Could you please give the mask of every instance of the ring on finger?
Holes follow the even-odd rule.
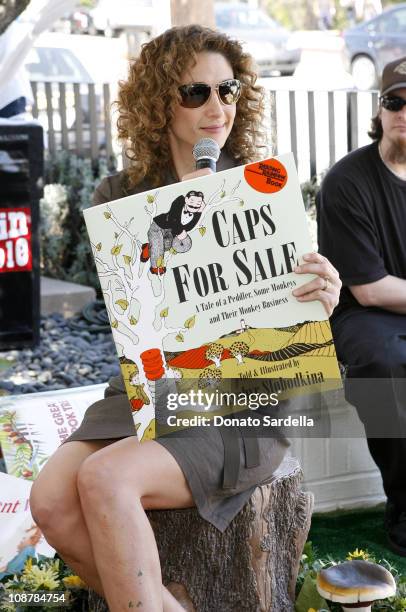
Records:
[[[324,291],[328,290],[329,286],[330,286],[331,282],[330,278],[327,276],[325,277],[324,278],[325,284],[323,288],[323,292]]]

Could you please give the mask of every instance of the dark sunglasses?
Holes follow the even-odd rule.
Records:
[[[385,109],[393,112],[397,112],[401,110],[406,105],[406,101],[404,98],[397,96],[385,96],[380,97],[380,102],[381,106]]]
[[[235,79],[230,79],[221,82],[213,87],[205,83],[194,83],[180,86],[179,90],[181,97],[181,106],[188,108],[198,108],[204,105],[209,99],[211,95],[212,89],[216,90],[222,104],[227,105],[235,104],[239,99],[241,92],[241,84],[239,80]]]

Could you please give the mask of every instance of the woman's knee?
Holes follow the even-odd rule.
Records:
[[[92,500],[107,499],[111,496],[116,495],[121,480],[120,473],[120,469],[109,455],[105,455],[102,453],[94,453],[82,462],[77,475],[77,488],[80,499],[82,503]],[[132,494],[136,494],[136,491],[132,490]]]
[[[30,510],[35,523],[43,530],[48,526],[56,515],[57,498],[54,497],[52,489],[49,486],[49,482],[45,479],[42,478],[40,473],[32,486],[30,494]]]
[[[41,472],[32,485],[30,496],[30,507],[34,520],[39,524],[45,525],[50,523],[63,521],[67,514],[73,510],[79,502],[77,491],[75,484],[75,475],[66,481],[59,481],[48,477],[44,474],[41,478]]]
[[[47,488],[46,484],[37,479],[32,486],[30,497],[30,508],[33,519],[43,533],[48,543],[56,549],[61,551],[61,545],[70,540],[71,536],[75,531],[75,521],[77,520],[80,509],[79,500],[76,494],[78,505],[73,503],[74,498],[71,492],[64,493],[61,489],[56,496],[54,490]]]

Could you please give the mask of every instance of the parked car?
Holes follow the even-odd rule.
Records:
[[[51,94],[53,127],[57,132],[61,131],[63,120],[60,110],[60,92],[58,84],[65,83],[65,103],[66,127],[70,130],[74,129],[79,116],[72,84],[79,84],[79,94],[85,145],[89,145],[91,117],[91,106],[92,98],[89,92],[89,85],[94,85],[94,103],[96,124],[102,124],[104,120],[104,101],[102,83],[112,83],[112,101],[115,97],[114,86],[122,78],[126,76],[127,64],[125,57],[125,44],[123,40],[79,35],[65,35],[58,33],[44,33],[37,39],[27,55],[25,65],[31,82],[36,84],[36,100],[39,119],[46,130],[50,111],[44,83],[51,83]]]
[[[349,70],[352,74],[355,86],[362,90],[376,89],[379,85],[379,76],[382,72],[383,67],[389,62],[406,54],[406,3],[401,3],[386,9],[379,15],[367,21],[345,30],[342,35],[345,43],[344,50],[344,59]]]
[[[297,46],[291,33],[271,18],[263,11],[242,3],[231,3],[219,2],[214,5],[215,13],[216,27],[232,37],[241,41],[244,47],[255,59],[259,68],[260,76],[285,75],[292,75],[300,60],[301,51]]]
[[[25,60],[25,65],[32,81],[45,82],[98,83],[115,82],[126,74],[127,66],[125,57],[126,49],[124,41],[118,40],[108,40],[98,37],[78,35],[65,35],[58,33],[43,33],[35,42]]]

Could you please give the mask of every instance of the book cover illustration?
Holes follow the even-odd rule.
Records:
[[[34,481],[48,459],[65,439],[79,427],[88,406],[93,402],[102,399],[106,385],[102,384],[80,388],[68,389],[23,395],[7,396],[0,398],[0,445],[4,458],[8,474],[26,480]]]
[[[0,472],[0,489],[1,493],[0,502],[0,580],[7,576],[12,580],[13,574],[21,572],[28,556],[37,557],[41,555],[48,557],[53,557],[55,551],[47,542],[32,518],[30,510],[29,500],[32,483],[22,479]],[[0,602],[0,610],[3,608]]]
[[[85,219],[139,440],[154,438],[155,433],[154,412],[156,381],[162,379],[190,379],[203,389],[224,379],[267,378],[283,390],[283,380],[289,380],[293,392],[302,392],[340,379],[331,331],[325,310],[320,302],[299,303],[291,293],[294,288],[312,279],[313,275],[297,275],[293,271],[303,254],[312,250],[305,212],[293,156],[289,154],[204,177],[171,185],[90,208],[85,211]]]

